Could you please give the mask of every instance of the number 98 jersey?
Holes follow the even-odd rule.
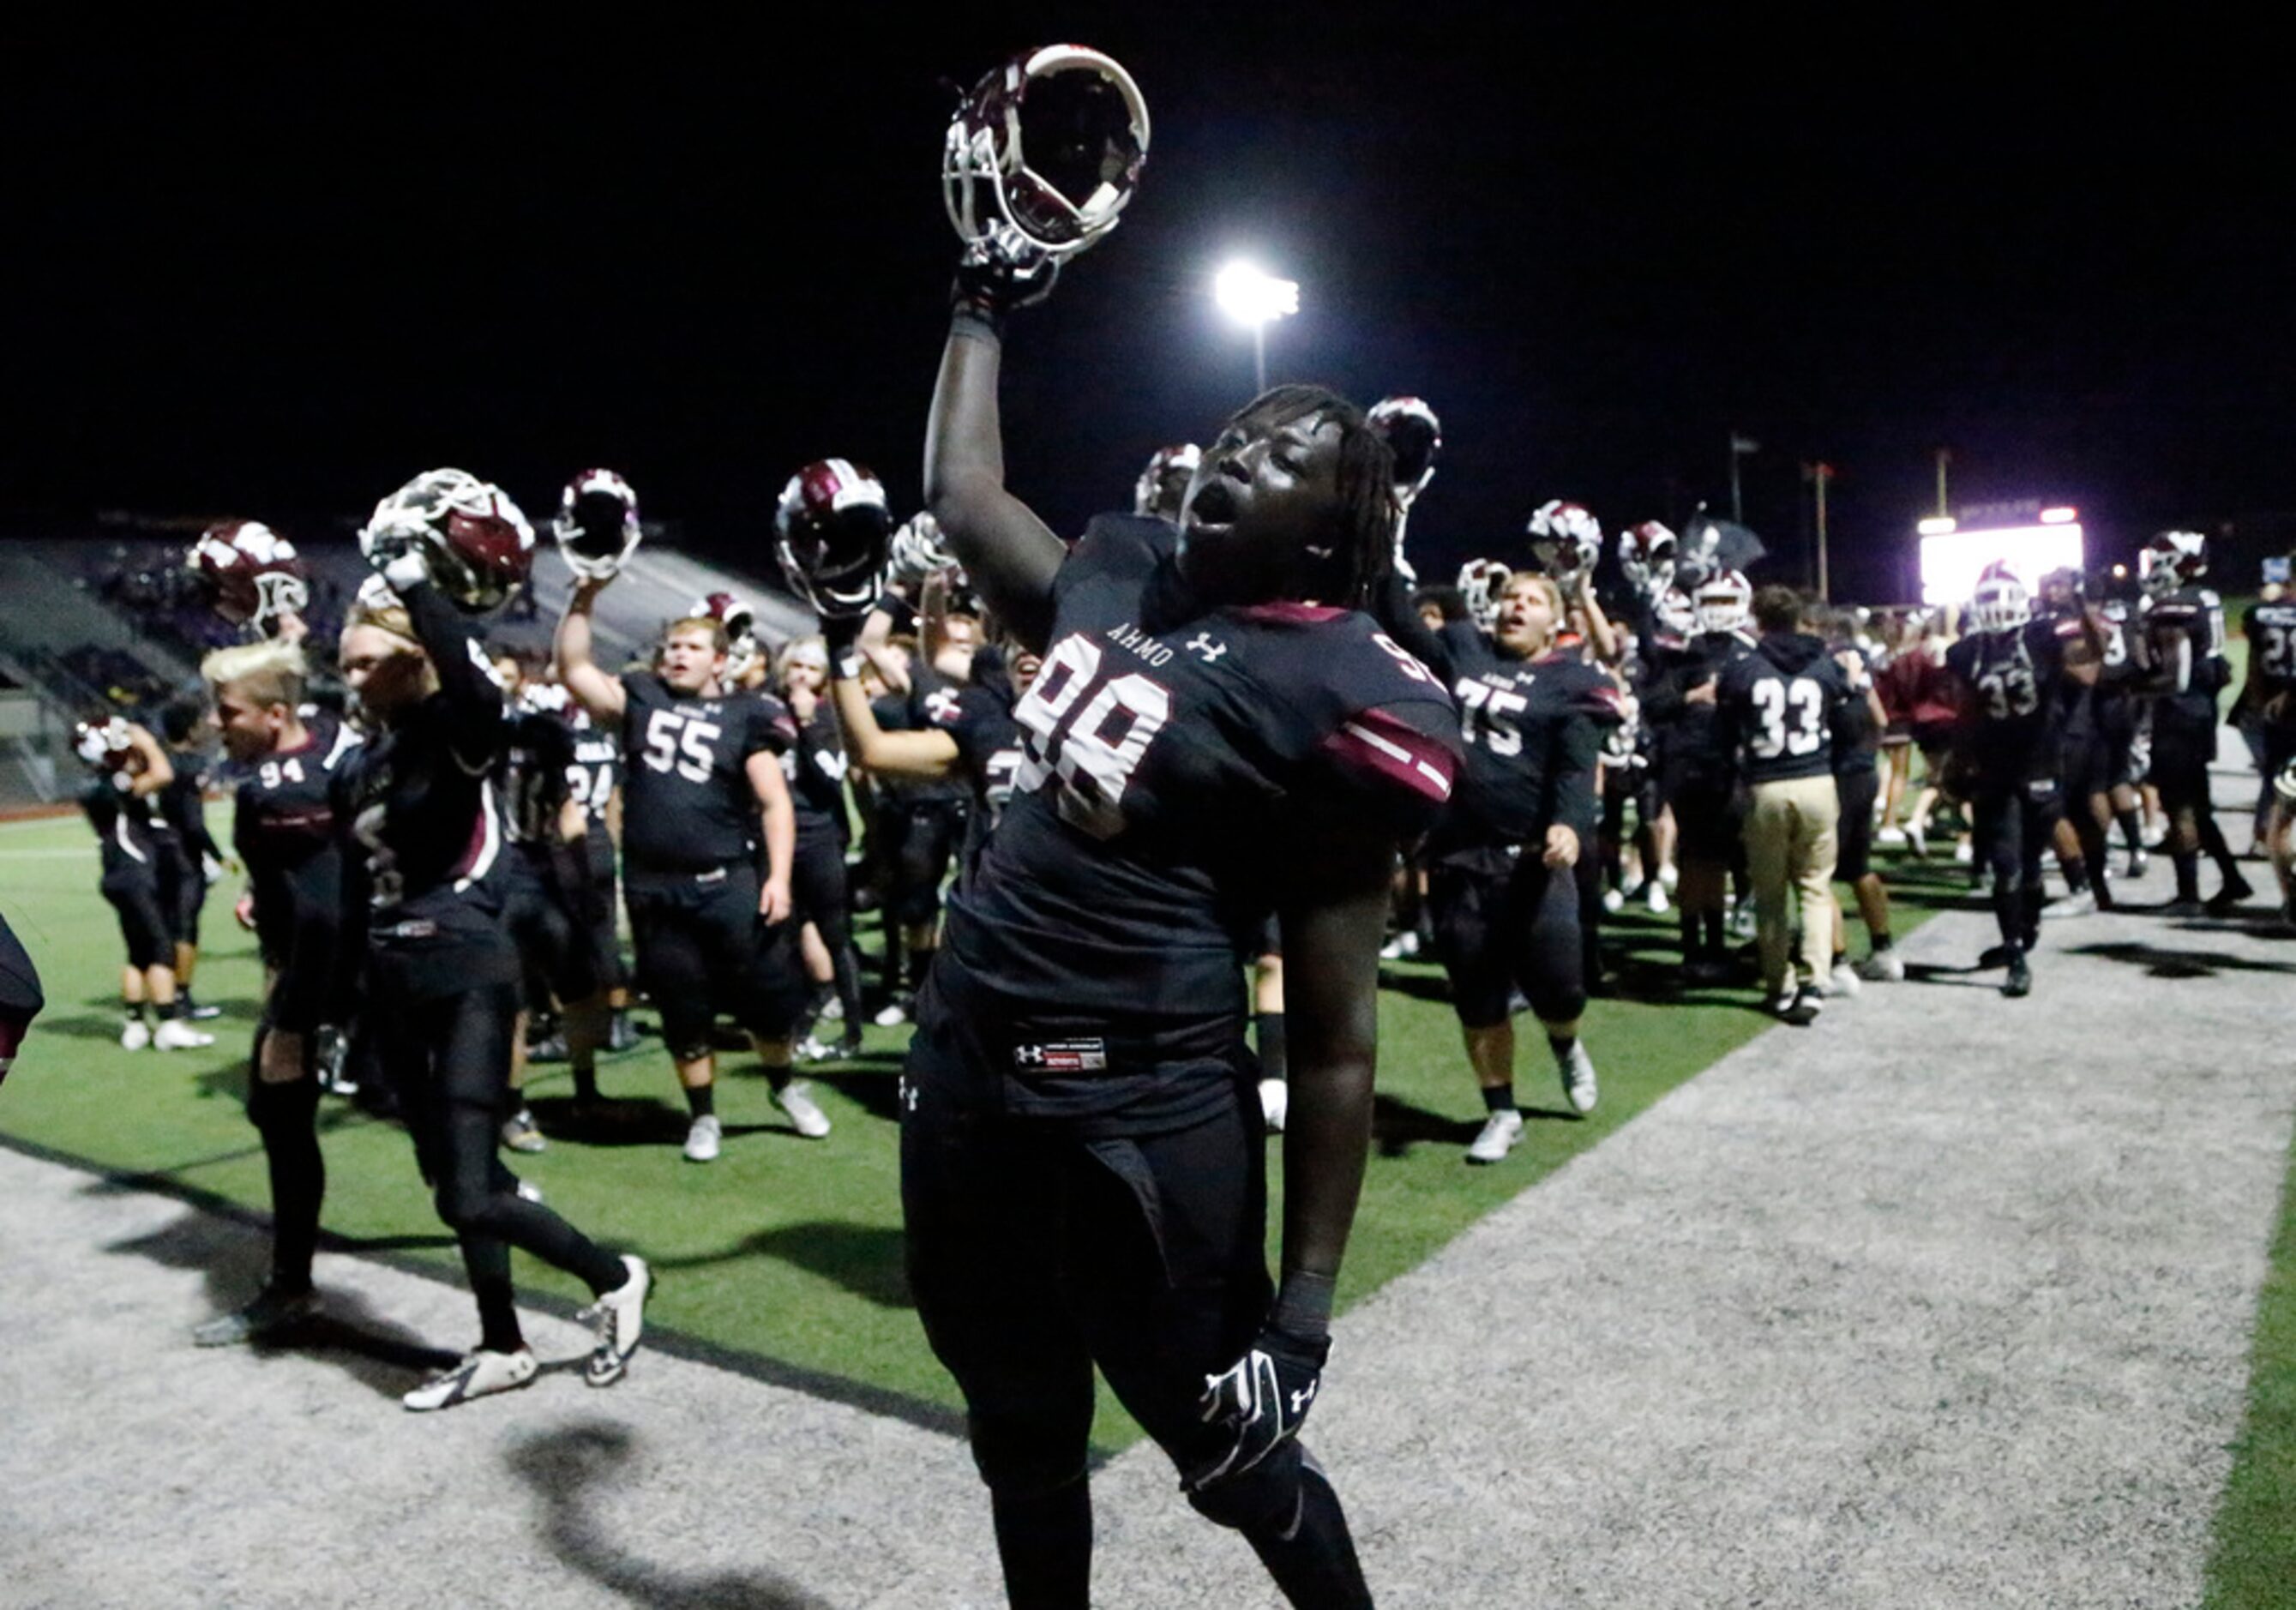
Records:
[[[794,723],[781,702],[736,689],[713,697],[679,695],[652,672],[630,672],[621,678],[626,694],[622,742],[625,759],[623,852],[627,876],[637,883],[650,874],[693,875],[748,860],[760,824],[758,802],[747,773],[747,760],[759,752],[778,754],[795,739]]]
[[[1312,817],[1406,835],[1425,827],[1450,794],[1461,743],[1456,711],[1440,682],[1357,612],[1295,604],[1201,611],[1188,598],[1176,570],[1174,529],[1160,520],[1107,514],[1095,520],[1054,579],[1054,621],[1041,670],[1013,711],[1024,744],[1011,801],[975,871],[951,903],[947,945],[970,977],[1027,1009],[1114,1021],[1210,1019],[1241,1011],[1241,965],[1231,935],[1270,909],[1273,869]]]

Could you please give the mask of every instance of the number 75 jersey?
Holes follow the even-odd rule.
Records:
[[[1291,603],[1201,612],[1190,603],[1174,562],[1175,531],[1162,521],[1109,514],[1095,521],[1054,580],[1054,621],[1040,672],[1013,711],[1024,745],[1013,797],[976,872],[952,902],[948,941],[954,956],[977,981],[1023,1004],[1122,1018],[1202,1016],[1237,1008],[1242,987],[1232,932],[1271,907],[1275,867],[1316,819],[1404,837],[1426,826],[1450,795],[1462,743],[1456,709],[1440,682],[1357,612]]]

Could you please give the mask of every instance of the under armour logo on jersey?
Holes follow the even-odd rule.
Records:
[[[1227,645],[1223,643],[1215,643],[1210,639],[1208,632],[1199,632],[1193,639],[1185,645],[1188,652],[1198,653],[1207,664],[1213,663],[1227,651]]]
[[[1041,1065],[1046,1058],[1044,1048],[1038,1046],[1023,1046],[1016,1047],[1014,1055],[1016,1063],[1025,1066]]]
[[[1306,1407],[1316,1397],[1319,1381],[1311,1381],[1303,1388],[1295,1390],[1290,1394],[1292,1412],[1295,1417],[1304,1414]]]

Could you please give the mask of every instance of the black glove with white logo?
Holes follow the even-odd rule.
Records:
[[[1333,1283],[1330,1277],[1294,1271],[1287,1276],[1267,1320],[1247,1351],[1223,1373],[1209,1376],[1201,1403],[1203,1422],[1220,1428],[1230,1438],[1219,1455],[1184,1474],[1183,1487],[1193,1493],[1252,1469],[1298,1433],[1316,1398],[1331,1345],[1328,1332]]]

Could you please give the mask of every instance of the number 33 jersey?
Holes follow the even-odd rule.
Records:
[[[623,853],[627,875],[642,879],[647,874],[700,874],[750,859],[751,842],[761,830],[758,802],[746,769],[749,758],[761,752],[778,754],[796,741],[795,723],[781,702],[737,689],[712,697],[677,694],[651,671],[625,674]]]
[[[1173,558],[1177,534],[1163,521],[1109,514],[1095,521],[1055,579],[1054,623],[1041,670],[1013,711],[1024,744],[1012,799],[976,870],[951,903],[947,941],[954,959],[979,983],[1042,1014],[1122,1019],[1204,1019],[1241,1011],[1242,982],[1233,932],[1271,908],[1276,867],[1317,820],[1403,836],[1423,828],[1448,798],[1458,763],[1460,728],[1449,695],[1436,678],[1357,612],[1290,603],[1202,612],[1189,602]]]
[[[1967,753],[1985,782],[1995,784],[2017,784],[2055,776],[2060,769],[2062,700],[2060,694],[2065,638],[2079,634],[2079,623],[2036,618],[2014,632],[1972,633],[1949,646],[1946,663],[1964,686],[1964,734]]]

